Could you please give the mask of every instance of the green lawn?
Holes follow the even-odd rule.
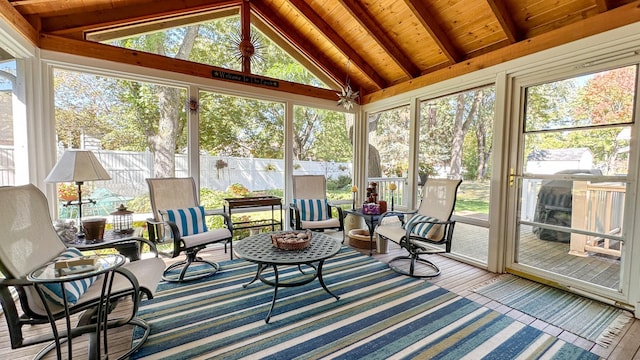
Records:
[[[470,212],[488,214],[489,210],[489,197],[490,193],[489,186],[489,182],[463,181],[459,188],[457,196],[456,209],[457,212]]]

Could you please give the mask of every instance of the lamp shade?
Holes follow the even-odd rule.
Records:
[[[72,149],[65,151],[63,155],[46,178],[45,182],[55,183],[62,182],[79,182],[101,180],[111,180],[110,176],[97,159],[93,152],[86,150]]]

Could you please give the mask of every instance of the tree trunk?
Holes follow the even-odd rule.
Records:
[[[154,176],[159,177],[168,177],[175,176],[175,159],[177,136],[182,132],[183,128],[179,124],[179,116],[181,107],[185,105],[180,102],[180,89],[164,86],[156,86],[156,95],[158,99],[159,109],[159,120],[157,134],[151,137],[150,141],[154,155]],[[199,25],[193,25],[188,27],[182,44],[175,57],[178,59],[188,59],[199,31]],[[164,43],[157,43],[156,54],[165,55]]]
[[[477,158],[476,180],[481,181],[486,179],[488,168],[488,163],[491,151],[491,147],[487,148],[487,124],[480,118],[476,125]]]
[[[463,148],[464,138],[471,125],[476,118],[478,106],[482,98],[482,90],[477,90],[473,92],[472,104],[465,117],[466,97],[464,93],[457,94],[457,105],[454,123],[454,127],[452,145],[452,153],[450,163],[449,175],[454,178],[458,178],[461,176]]]

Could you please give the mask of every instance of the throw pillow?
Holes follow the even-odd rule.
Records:
[[[437,218],[416,214],[407,221],[403,227],[404,228],[411,226],[415,223],[418,223],[415,227],[414,226],[411,232],[421,237],[429,239],[429,240],[438,241],[442,240],[444,233],[443,234],[444,227],[440,224],[434,224],[434,222],[440,222]],[[429,221],[427,222],[419,223],[418,222],[423,221]]]
[[[327,199],[326,198],[322,199],[293,199],[293,203],[300,211],[300,216],[302,221],[320,221],[324,220],[328,218],[327,210],[328,206]]]
[[[200,233],[208,231],[205,219],[205,213],[203,205],[202,206],[187,208],[179,209],[173,209],[161,211],[161,214],[166,215],[164,219],[176,223],[181,235],[184,236]]]
[[[75,305],[78,301],[78,300],[96,280],[98,276],[94,276],[81,279],[62,283],[66,295],[68,306]],[[60,306],[64,306],[64,302],[63,298],[62,289],[59,283],[45,283],[41,288],[48,300]],[[52,261],[67,260],[83,256],[79,250],[75,248],[68,248]]]

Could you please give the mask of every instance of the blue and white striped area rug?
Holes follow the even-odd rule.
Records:
[[[506,274],[495,278],[485,284],[479,285],[474,291],[489,298],[567,331],[571,332],[606,348],[610,343],[633,317],[630,312],[562,290],[535,282],[510,274]]]
[[[423,358],[446,359],[597,359],[596,355],[422,280],[396,274],[385,264],[344,247],[340,253],[326,262],[323,271],[326,284],[341,300],[336,300],[324,291],[316,280],[303,286],[279,289],[277,302],[269,324],[264,321],[273,296],[273,288],[258,282],[241,287],[255,276],[256,265],[240,260],[223,262],[221,271],[211,278],[184,284],[161,283],[154,299],[141,302],[139,313],[151,325],[151,334],[142,348],[134,355],[133,359],[195,359],[199,358],[242,359],[312,359],[323,358],[354,359]],[[281,281],[302,276],[295,267],[281,269]]]

